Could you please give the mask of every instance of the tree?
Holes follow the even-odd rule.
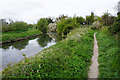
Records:
[[[114,26],[109,27],[108,30],[109,30],[111,34],[118,34],[116,33],[120,32],[120,12],[117,13],[118,16],[114,24],[112,25]]]
[[[87,25],[91,25],[94,21],[94,13],[92,11],[90,16],[86,16],[86,23]]]
[[[82,17],[76,17],[77,24],[78,23],[82,25],[85,23],[85,19]]]
[[[57,24],[57,32],[58,32],[58,34],[62,34],[63,33],[63,29],[64,29],[64,33],[65,33],[65,31],[68,31],[66,29],[68,29],[68,28],[64,28],[65,26],[69,24],[73,25],[74,23],[72,18],[68,18],[68,19],[63,19]],[[72,28],[69,28],[72,29]],[[68,27],[68,26],[67,27]],[[69,31],[68,32],[69,32]]]
[[[37,22],[36,27],[44,33],[48,32],[47,31],[47,25],[48,23],[46,19],[44,18],[42,18]]]
[[[113,25],[113,24],[115,21],[115,17],[113,16],[111,16],[111,14],[107,12],[108,13],[104,13],[106,14],[102,15],[100,22],[102,22],[104,24],[102,25],[108,26]]]
[[[90,23],[91,25],[94,21],[94,14],[95,13],[91,12],[91,18]]]
[[[58,22],[63,19],[67,19],[69,17],[64,15],[64,14],[61,14],[60,16],[56,18],[55,22]]]
[[[90,25],[91,16],[86,16],[86,21],[84,22],[88,25]]]
[[[53,19],[49,18],[46,18],[46,19],[48,23],[48,24],[53,23]]]

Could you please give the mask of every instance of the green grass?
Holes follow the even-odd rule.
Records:
[[[2,35],[2,40],[3,42],[9,40],[14,40],[19,38],[23,38],[29,36],[40,34],[41,34],[41,31],[34,29],[30,29],[30,30],[22,32],[23,31],[17,31],[3,32]]]
[[[119,59],[119,54],[118,49],[119,51],[118,45],[118,41],[116,40],[112,37],[107,35],[105,32],[99,31],[99,33],[98,31],[96,35],[97,37],[99,49],[99,56],[98,60],[100,65],[99,64],[99,69],[100,75],[99,73],[99,78],[116,78],[120,77],[120,75],[118,73],[120,70],[120,69],[119,65],[120,67],[119,62],[120,64],[118,57]]]
[[[56,44],[55,45],[43,50],[43,51],[39,53],[33,57],[29,58],[26,58],[18,63],[11,67],[6,68],[2,73],[2,77],[5,78],[80,78],[84,80],[83,78],[86,78],[87,80],[88,74],[88,70],[89,66],[91,63],[91,59],[93,52],[93,37],[94,31],[85,28],[81,29],[79,28],[74,30],[68,35],[67,34],[67,38],[61,41]]]

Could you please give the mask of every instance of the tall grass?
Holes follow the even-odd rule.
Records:
[[[120,68],[119,65],[120,67],[119,62],[120,64],[119,59],[119,54],[118,49],[119,51],[118,45],[118,41],[116,40],[112,37],[107,35],[105,32],[99,31],[96,35],[98,40],[99,52],[99,56],[98,60],[100,65],[99,64],[99,69],[100,75],[99,73],[99,78],[118,78],[119,77],[120,79],[119,70],[120,72]]]

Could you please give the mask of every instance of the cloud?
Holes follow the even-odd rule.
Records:
[[[29,23],[36,23],[37,20],[42,17],[50,17],[48,16],[56,17],[60,15],[60,14],[64,14],[69,16],[73,16],[75,14],[78,16],[83,16],[90,15],[91,10],[92,11],[96,13],[95,14],[99,16],[101,15],[108,10],[108,11],[114,15],[115,14],[116,14],[114,9],[113,9],[116,4],[119,0],[0,0],[0,18],[11,18],[15,20],[21,20],[25,21]]]

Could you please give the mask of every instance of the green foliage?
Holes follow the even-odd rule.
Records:
[[[90,31],[87,32],[86,29],[84,29],[79,29],[75,31],[78,31],[76,37],[74,34],[73,36],[78,38],[71,39],[69,38],[57,43],[56,45],[52,46],[51,47],[44,50],[35,56],[30,58],[26,58],[26,59],[16,64],[12,67],[6,68],[2,73],[2,77],[5,78],[80,78],[82,80],[87,79],[88,67],[90,64],[92,55],[93,43],[93,34],[94,32],[90,30]],[[82,32],[86,33],[84,35],[80,35],[83,36],[81,38],[77,36],[79,34],[84,33]],[[75,33],[70,32],[72,33],[71,35]],[[80,31],[78,30],[82,30]],[[70,37],[69,35],[68,37]]]
[[[62,34],[62,33],[65,33],[65,31],[68,31],[68,32],[66,32],[67,33],[72,29],[74,28],[67,28],[69,26],[73,27],[72,25],[73,25],[73,19],[72,18],[68,18],[68,19],[63,19],[57,24],[57,32],[58,32],[58,34]],[[66,30],[66,29],[69,29],[69,30]],[[69,24],[69,25],[68,24]],[[68,25],[68,26],[67,26]],[[66,27],[66,28],[65,28]]]
[[[102,25],[98,22],[100,21],[96,21],[92,23],[91,28],[91,29],[95,30],[99,30],[101,26]]]
[[[47,26],[48,25],[51,23],[53,23],[53,19],[49,18],[46,18],[47,22]]]
[[[96,36],[98,40],[99,54],[99,59],[98,57],[99,65],[99,74],[100,72],[99,76],[100,80],[102,79],[100,78],[117,78],[115,79],[120,78],[119,73],[120,69],[119,62],[119,54],[118,49],[119,51],[118,42],[118,41],[113,38],[114,37],[109,36],[102,32],[97,32]]]
[[[76,17],[77,24],[78,23],[82,25],[85,23],[85,19],[82,17]]]
[[[44,33],[46,33],[47,32],[47,28],[48,24],[46,19],[44,18],[42,18],[37,22],[36,27]]]
[[[6,22],[6,19],[0,19],[0,32],[6,32],[10,30],[9,24]]]
[[[24,22],[13,22],[12,24],[11,22],[10,29],[13,31],[25,31],[29,28],[27,27],[28,25],[28,24]]]
[[[35,26],[32,24],[28,24],[27,28],[33,28]]]
[[[8,25],[4,25],[3,27],[2,25],[2,32],[6,32],[10,30],[10,27]]]
[[[100,20],[101,23],[106,26],[110,26],[114,24],[115,20],[115,17],[113,15],[112,17],[110,13],[106,13],[103,15],[102,16]]]
[[[41,34],[41,31],[34,29],[32,29],[30,30],[22,32],[24,31],[14,31],[6,32],[2,33],[2,40],[3,42],[9,40],[14,40],[19,38],[23,38],[29,36],[38,35],[36,34]]]
[[[108,28],[109,31],[112,35],[117,33],[120,32],[120,13],[119,11],[118,16],[114,24],[112,24],[114,25]]]
[[[71,24],[67,24],[63,29],[63,34],[66,35],[71,31],[69,30],[72,30],[74,26]]]
[[[91,25],[94,21],[94,14],[95,13],[91,12],[91,16],[86,16],[86,23],[87,25]]]

